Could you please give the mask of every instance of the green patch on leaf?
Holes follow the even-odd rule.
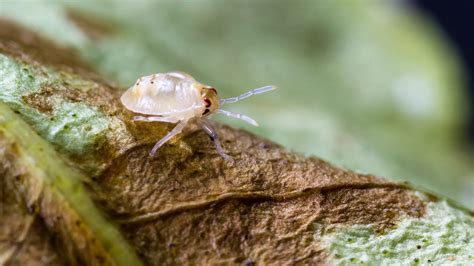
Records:
[[[328,249],[334,262],[341,265],[363,264],[368,265],[423,265],[432,263],[438,265],[472,265],[474,261],[474,218],[465,212],[452,207],[445,201],[429,204],[427,216],[419,219],[413,218],[407,218],[403,220],[392,230],[388,231],[381,235],[376,234],[370,226],[357,225],[351,228],[338,228],[335,233],[324,236],[323,243]]]
[[[93,148],[101,138],[104,138],[107,131],[110,126],[110,121],[105,115],[94,108],[83,103],[68,101],[56,95],[48,95],[43,97],[46,103],[40,108],[29,103],[26,99],[28,96],[39,92],[43,86],[53,86],[66,82],[76,88],[88,87],[83,84],[71,77],[58,73],[46,67],[36,68],[18,63],[12,59],[0,54],[0,75],[2,78],[0,81],[0,100],[18,113],[44,138],[62,149],[67,151],[72,154],[81,155],[85,154]]]

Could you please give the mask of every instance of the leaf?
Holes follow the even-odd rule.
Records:
[[[472,212],[459,210],[435,196],[370,175],[359,174],[336,167],[320,159],[295,154],[274,143],[246,132],[215,123],[224,147],[235,161],[223,161],[205,134],[194,125],[187,128],[179,137],[162,147],[154,159],[147,156],[151,148],[172,126],[167,124],[131,122],[132,113],[124,109],[119,102],[120,89],[97,74],[71,50],[57,45],[9,21],[1,21],[0,34],[0,115],[1,145],[0,169],[6,186],[24,188],[10,190],[0,206],[18,206],[17,214],[22,225],[27,224],[29,203],[34,203],[35,222],[23,242],[27,243],[33,237],[39,239],[33,247],[56,238],[56,242],[37,252],[57,263],[98,264],[216,264],[254,263],[261,264],[329,263],[345,260],[338,251],[340,239],[346,240],[345,234],[360,234],[357,244],[366,238],[381,239],[397,232],[397,226],[415,221],[424,232],[438,232],[442,228],[432,221],[431,206],[441,203],[445,208],[439,211],[444,214],[459,213],[464,218],[452,220],[454,236],[463,236],[467,248],[472,242]],[[468,261],[471,255],[464,249],[452,249],[457,240],[433,246],[437,251],[452,250],[460,261]],[[2,257],[13,263],[19,258],[32,262],[34,257],[22,248],[14,254],[1,250]],[[0,239],[9,239],[16,228],[10,223],[0,223]],[[355,256],[357,250],[350,250],[342,256]],[[20,180],[15,179],[19,170],[22,174]],[[17,198],[11,200],[11,191]],[[469,233],[460,234],[461,229]]]

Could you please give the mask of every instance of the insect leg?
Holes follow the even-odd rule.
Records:
[[[134,116],[133,119],[133,121],[137,121],[152,122],[160,122],[175,123],[179,121],[177,118],[171,117],[153,116],[149,117],[141,116]]]
[[[209,135],[211,139],[214,143],[217,151],[225,160],[230,160],[233,158],[228,155],[225,152],[220,143],[218,134],[215,131],[209,123],[204,119],[202,119],[201,126],[204,131]]]
[[[242,120],[254,126],[258,126],[258,123],[253,119],[245,115],[241,114],[235,113],[228,111],[220,109],[215,110],[216,114],[217,113],[223,114],[230,117]]]
[[[254,89],[243,94],[239,96],[230,98],[222,99],[219,102],[220,106],[221,105],[238,102],[239,101],[254,95],[259,94],[270,91],[276,89],[276,87],[274,86],[265,86],[260,88]]]
[[[158,149],[169,140],[173,137],[181,132],[186,125],[187,123],[187,121],[183,121],[179,122],[173,130],[172,130],[160,140],[156,143],[150,153],[150,156],[153,157]]]

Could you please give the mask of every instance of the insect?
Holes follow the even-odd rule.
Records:
[[[231,103],[234,103],[254,95],[270,91],[277,87],[271,86],[266,86],[249,91],[239,96],[225,99],[219,99],[216,89],[210,86],[204,85],[195,80],[192,76],[182,72],[170,72],[166,73],[160,73],[142,77],[122,95],[121,100],[122,104],[128,109],[136,113],[142,114],[147,116],[134,116],[133,121],[178,123],[171,131],[155,144],[150,153],[153,158],[158,149],[169,140],[182,131],[190,120],[196,118],[204,131],[209,135],[215,146],[218,153],[227,160],[232,158],[226,154],[219,141],[219,137],[207,119],[213,114],[221,114],[242,120],[254,126],[258,126],[257,122],[253,119],[247,116],[220,109],[220,106]]]

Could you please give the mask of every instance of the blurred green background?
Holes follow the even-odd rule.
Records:
[[[221,120],[236,127],[243,127],[297,152],[320,157],[334,164],[360,172],[369,173],[400,181],[407,181],[449,197],[474,209],[474,156],[461,139],[461,126],[465,118],[467,104],[464,93],[465,80],[456,55],[438,29],[429,19],[401,1],[324,0],[278,1],[203,1],[18,1],[2,0],[0,4],[0,16],[17,22],[61,44],[77,50],[83,58],[105,76],[125,89],[139,77],[153,73],[177,70],[187,72],[203,83],[215,86],[223,97],[235,96],[250,89],[269,84],[278,86],[279,90],[230,105],[226,109],[247,114],[259,121],[260,128],[251,128],[237,121]]]

